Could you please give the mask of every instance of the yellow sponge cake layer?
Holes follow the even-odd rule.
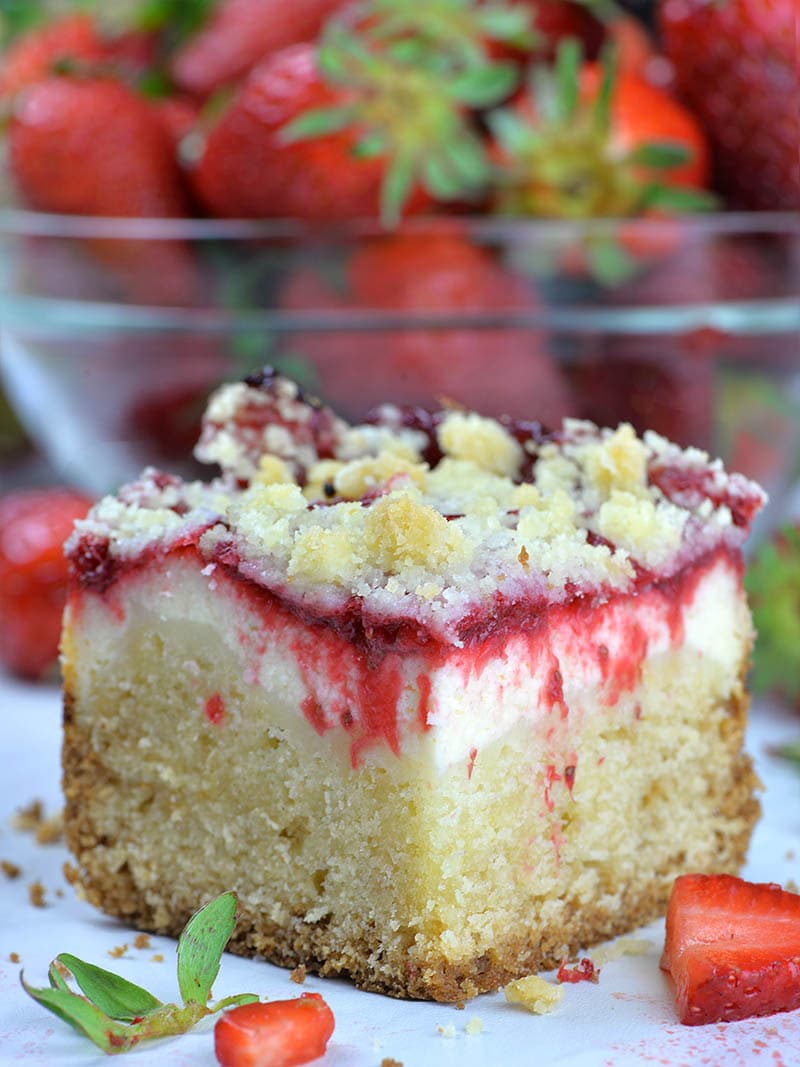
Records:
[[[241,901],[234,950],[353,979],[364,988],[398,995],[458,1001],[560,960],[564,954],[650,920],[663,911],[674,876],[687,870],[734,871],[741,865],[758,808],[750,762],[741,752],[746,700],[743,683],[752,636],[737,552],[720,546],[669,577],[642,582],[631,592],[541,606],[461,644],[431,639],[374,652],[326,618],[287,604],[219,559],[212,564],[193,546],[155,554],[107,583],[74,587],[64,630],[66,828],[89,900],[142,929],[176,934],[199,902],[233,888]]]

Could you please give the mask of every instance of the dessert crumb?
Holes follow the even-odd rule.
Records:
[[[11,861],[4,859],[0,860],[0,869],[5,876],[10,880],[18,879],[22,874],[22,869],[16,864]]]
[[[59,899],[63,899],[65,895],[63,889],[59,888],[58,887],[55,891],[55,896]]]
[[[142,950],[151,948],[151,940],[149,935],[145,933],[140,933],[136,935],[133,944],[135,949]]]
[[[557,973],[558,982],[575,983],[585,981],[591,982],[596,984],[599,980],[600,968],[596,966],[592,959],[583,956],[577,963],[569,964],[566,958],[562,961]]]
[[[454,1006],[455,1006],[456,1010],[462,1011],[465,1010],[465,1003],[462,1001],[458,1001],[460,1002],[456,1002]]]
[[[79,870],[68,861],[63,864],[62,872],[67,883],[74,886],[77,882],[79,877]]]
[[[20,958],[19,953],[11,951],[9,955],[9,961],[14,964],[20,963]]]
[[[43,819],[43,806],[41,800],[35,799],[27,805],[18,809],[11,821],[12,828],[19,832],[31,832],[37,830]]]
[[[531,975],[508,983],[503,989],[508,1003],[519,1004],[535,1014],[546,1014],[553,1010],[564,996],[564,986],[556,986],[536,975]]]
[[[788,861],[792,861],[796,858],[796,854],[794,849],[788,849],[785,854],[785,859]]]
[[[164,958],[163,954],[159,953],[155,953],[151,958],[151,962],[155,962],[160,963],[164,962]]]
[[[126,942],[121,945],[116,946],[108,951],[108,955],[113,958],[122,958],[128,950],[129,946]]]
[[[37,880],[29,884],[28,889],[30,903],[34,908],[46,908],[45,895],[45,889],[41,882]]]
[[[381,1062],[381,1067],[403,1067],[403,1063],[391,1057],[384,1057]]]
[[[456,1033],[455,1026],[452,1024],[446,1024],[446,1025],[437,1027],[438,1033],[444,1038],[450,1039],[455,1037]]]
[[[653,948],[652,943],[646,939],[636,938],[627,938],[621,937],[612,942],[605,943],[600,945],[589,953],[591,960],[597,968],[626,956],[645,955]]]
[[[482,1018],[475,1016],[469,1019],[465,1025],[465,1032],[469,1035],[476,1035],[482,1033],[484,1028]]]
[[[56,843],[62,839],[63,835],[63,814],[60,812],[52,816],[41,820],[39,824],[35,829],[35,838],[38,844],[45,845]]]
[[[785,885],[785,889],[790,892],[795,893],[800,892],[800,887],[798,887],[798,883],[792,877],[786,881]]]
[[[304,964],[300,964],[292,970],[289,977],[291,981],[301,985],[305,982],[307,974],[306,968]]]

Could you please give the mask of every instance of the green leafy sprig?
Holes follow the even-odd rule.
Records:
[[[240,994],[209,1004],[213,984],[218,974],[222,954],[235,927],[236,894],[228,892],[211,901],[192,916],[179,938],[177,949],[177,972],[182,1004],[162,1002],[146,990],[115,974],[68,953],[60,953],[49,967],[49,987],[37,988],[27,984],[22,973],[20,979],[24,990],[44,1007],[83,1034],[105,1053],[114,1054],[129,1051],[144,1041],[185,1033],[204,1017],[230,1007],[259,1001],[255,994]],[[70,978],[81,992],[71,989]]]
[[[758,635],[754,653],[752,680],[754,689],[759,692],[775,692],[800,705],[800,530],[795,526],[786,526],[770,541],[761,548],[747,569],[745,583],[751,602],[755,627]]]

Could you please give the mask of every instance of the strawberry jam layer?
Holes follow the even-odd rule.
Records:
[[[474,607],[460,623],[461,647],[452,645],[416,619],[379,617],[352,596],[337,609],[315,610],[244,576],[231,552],[221,551],[207,561],[196,546],[182,541],[167,552],[153,550],[124,565],[96,550],[73,553],[73,561],[91,558],[105,561],[80,576],[86,595],[103,600],[114,618],[123,621],[127,584],[155,573],[173,561],[186,565],[208,585],[208,596],[230,598],[236,607],[233,617],[247,619],[247,626],[237,623],[243,676],[249,684],[269,685],[269,657],[277,655],[294,664],[299,678],[298,709],[319,736],[336,730],[346,733],[351,762],[357,767],[367,750],[379,746],[401,755],[407,740],[437,726],[447,727],[453,705],[462,699],[486,721],[496,716],[501,728],[521,712],[537,721],[547,742],[556,744],[563,724],[581,705],[582,693],[591,692],[608,708],[637,687],[648,655],[681,645],[685,637],[685,618],[705,577],[720,566],[741,582],[741,555],[735,550],[720,547],[672,578],[639,582],[634,592],[600,598],[576,596],[562,604],[547,603],[543,598],[492,601]],[[214,693],[206,707],[206,717],[224,731],[227,719],[223,697]],[[83,596],[75,589],[70,608],[78,616]]]

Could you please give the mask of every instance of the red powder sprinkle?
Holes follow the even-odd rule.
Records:
[[[558,981],[562,983],[575,983],[583,981],[598,982],[599,968],[596,968],[591,959],[584,957],[577,964],[569,966],[566,959],[562,961],[557,974]]]
[[[574,765],[566,767],[564,771],[564,781],[570,793],[573,791],[576,768]]]
[[[226,712],[225,705],[221,696],[218,692],[214,692],[206,701],[204,708],[204,713],[209,722],[214,725],[218,725],[223,721]]]

